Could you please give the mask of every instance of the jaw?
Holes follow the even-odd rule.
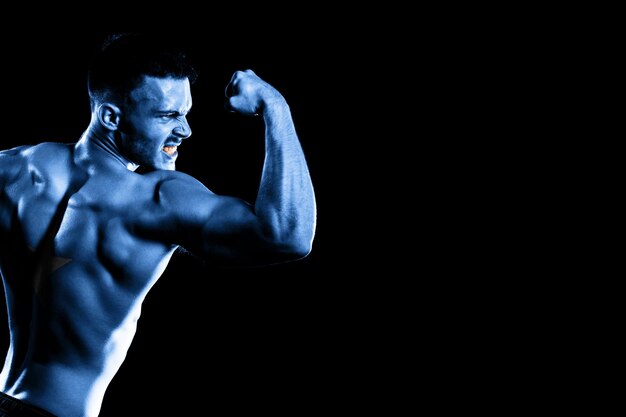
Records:
[[[177,154],[173,157],[169,155],[162,151],[160,151],[157,155],[150,158],[144,158],[143,162],[139,164],[142,168],[142,172],[148,172],[158,170],[176,171],[175,163]]]
[[[178,157],[178,146],[174,146],[170,142],[167,147],[163,142],[158,145],[153,142],[146,140],[139,140],[136,138],[126,138],[123,142],[126,146],[125,153],[128,159],[141,166],[149,170],[175,170],[175,163]]]
[[[171,154],[163,150],[162,149],[158,158],[160,167],[158,165],[157,169],[167,170],[171,170],[171,171],[175,170],[175,163],[178,156],[177,150]]]

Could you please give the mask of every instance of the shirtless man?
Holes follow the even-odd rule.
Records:
[[[149,39],[134,34],[113,39],[96,57],[88,74],[92,121],[76,144],[47,143],[0,152],[0,265],[8,308],[10,345],[0,379],[0,416],[24,416],[97,417],[108,385],[122,364],[134,336],[142,302],[179,246],[212,261],[246,265],[274,263],[300,259],[310,252],[315,227],[315,199],[309,174],[287,104],[280,93],[249,70],[235,73],[226,89],[230,111],[260,115],[265,121],[265,160],[256,202],[253,206],[236,198],[215,195],[194,178],[174,170],[178,147],[192,134],[186,118],[192,106],[190,86],[194,73],[180,54],[155,47]]]

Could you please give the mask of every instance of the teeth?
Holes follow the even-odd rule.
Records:
[[[177,146],[165,146],[164,148],[163,146],[163,151],[169,155],[172,156],[177,150]]]

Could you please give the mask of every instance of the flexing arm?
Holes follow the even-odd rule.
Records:
[[[191,251],[209,258],[244,264],[265,264],[301,258],[309,254],[315,229],[316,209],[313,188],[304,155],[296,134],[288,105],[280,93],[249,70],[235,73],[226,90],[230,110],[244,114],[261,114],[265,122],[265,158],[258,195],[254,206],[232,197],[216,196],[197,183],[183,185],[177,181],[171,181],[163,185],[161,194],[185,196],[185,210],[176,210],[187,214],[181,223],[189,226],[178,230],[196,230],[200,227],[201,233],[184,233],[181,244]]]
[[[231,108],[242,113],[262,113],[265,123],[265,159],[260,186],[255,205],[255,212],[263,226],[265,232],[273,240],[289,246],[302,256],[309,253],[315,226],[315,201],[313,189],[307,165],[297,136],[288,105],[282,96],[272,87],[263,81],[250,70],[236,73],[231,81],[233,95],[228,99]]]

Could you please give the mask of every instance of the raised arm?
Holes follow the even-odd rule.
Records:
[[[195,229],[190,233],[184,233],[182,245],[196,254],[242,264],[266,264],[302,258],[310,252],[315,229],[316,211],[314,192],[305,158],[297,136],[288,105],[280,93],[251,71],[235,72],[226,90],[230,110],[238,113],[263,116],[265,123],[265,157],[260,186],[254,206],[235,198],[214,195],[197,183],[183,185],[175,181],[164,184],[162,194],[170,195],[177,193],[177,202],[184,198],[184,206],[176,211],[185,213],[181,231]],[[195,232],[201,227],[201,234]]]
[[[261,114],[265,122],[265,159],[260,186],[255,205],[255,211],[267,234],[273,240],[292,247],[295,252],[302,256],[307,255],[310,250],[314,232],[316,211],[314,192],[305,158],[294,127],[289,107],[281,94],[250,70],[235,73],[226,91],[232,90],[233,94],[229,99],[229,104],[233,110],[249,114]]]

